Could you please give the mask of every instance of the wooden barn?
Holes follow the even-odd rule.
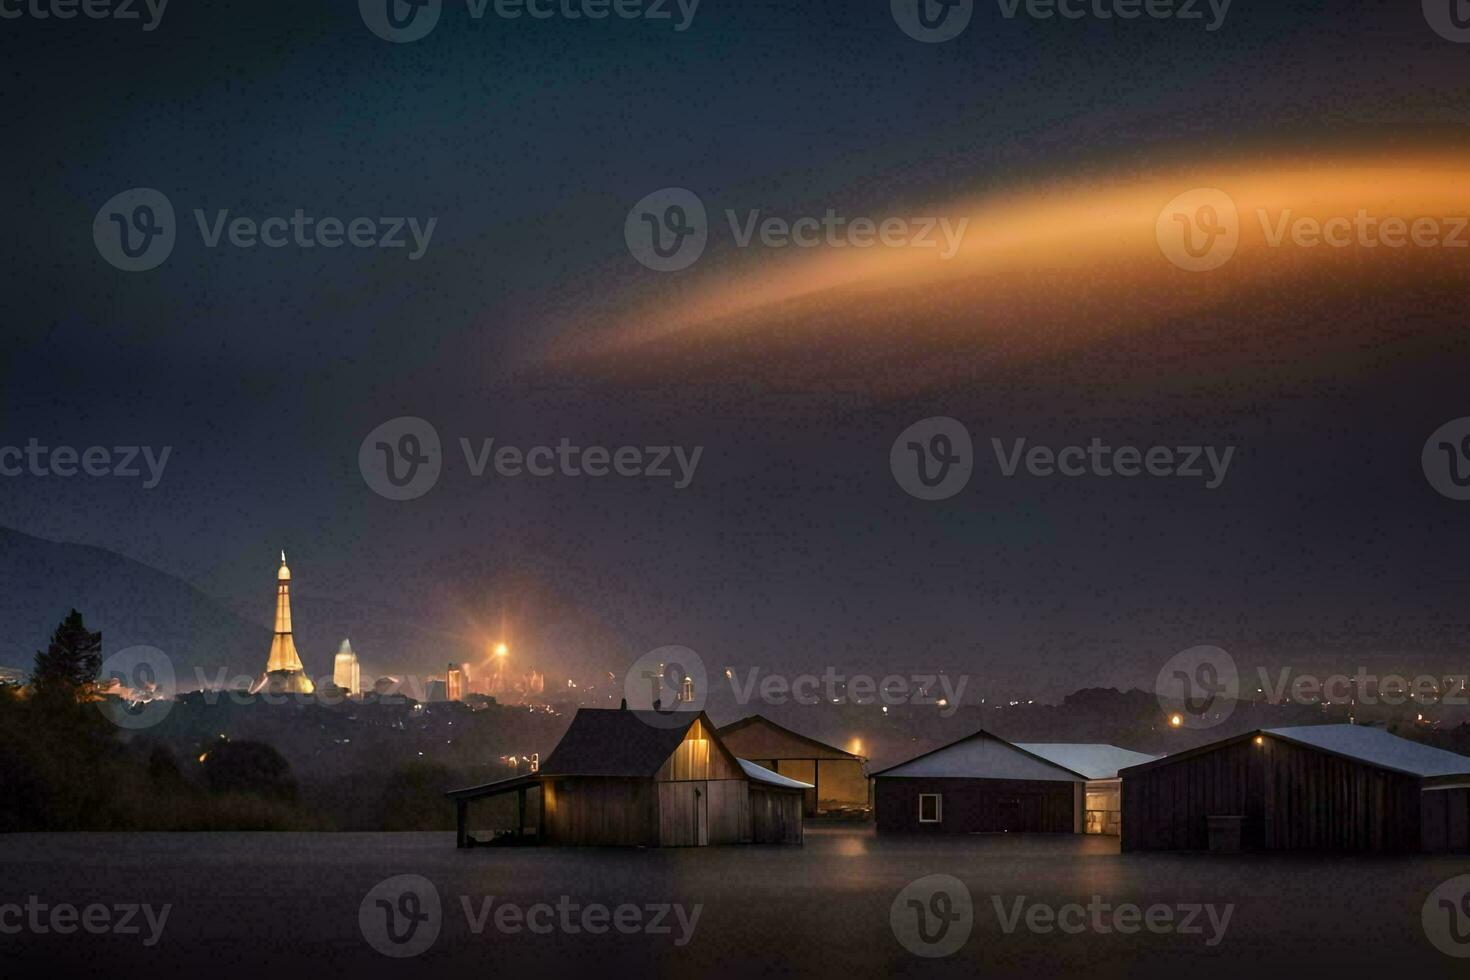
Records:
[[[1123,851],[1206,849],[1218,849],[1419,852],[1470,852],[1470,758],[1403,739],[1377,728],[1354,725],[1325,725],[1258,730],[1123,770]]]
[[[1016,832],[1116,833],[1119,820],[1109,814],[1110,793],[1116,793],[1119,768],[1155,758],[1109,745],[1046,743],[1014,744],[982,730],[968,737],[874,774],[876,819],[878,832],[956,834]]]
[[[718,736],[733,753],[789,778],[812,784],[805,794],[805,817],[832,815],[866,815],[871,809],[865,758],[785,728],[758,714],[744,718],[718,730]]]
[[[776,774],[730,753],[703,711],[678,719],[626,709],[579,709],[562,739],[539,771],[449,793],[457,808],[458,847],[486,843],[536,843],[560,845],[699,846],[730,843],[802,843],[802,798],[811,785]],[[470,804],[485,801],[479,815],[490,832],[489,840],[476,837],[472,831]]]

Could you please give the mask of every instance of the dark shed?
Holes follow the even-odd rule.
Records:
[[[1210,818],[1238,818],[1241,846],[1249,849],[1412,852],[1419,851],[1470,851],[1470,758],[1400,738],[1375,727],[1351,725],[1324,725],[1258,730],[1122,770],[1123,851],[1205,849],[1210,846]]]
[[[879,833],[1081,832],[1082,797],[1087,778],[982,730],[958,741],[874,774],[876,823]]]

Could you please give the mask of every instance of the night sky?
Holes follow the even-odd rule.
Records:
[[[1213,277],[1179,271],[1120,232],[1116,249],[1047,218],[1044,240],[1000,277],[982,260],[913,275],[821,279],[837,256],[734,245],[723,212],[887,217],[1013,207],[1006,229],[1042,227],[1037,210],[1136,189],[1156,209],[1193,186],[1253,180],[1299,195],[1350,166],[1384,167],[1389,179],[1342,178],[1366,195],[1433,157],[1427,198],[1470,215],[1470,47],[1436,35],[1417,3],[1236,0],[1218,31],[1201,21],[1037,21],[979,2],[967,32],[944,44],[920,44],[897,28],[886,0],[704,1],[684,32],[672,21],[475,20],[455,1],[422,41],[390,44],[368,31],[355,4],[171,0],[156,30],[112,20],[0,20],[6,179],[0,445],[173,446],[163,482],[22,477],[0,479],[0,526],[117,551],[268,616],[277,550],[288,550],[299,591],[443,629],[442,646],[363,653],[371,667],[431,670],[507,633],[526,660],[552,672],[620,670],[647,649],[681,643],[717,665],[972,674],[977,688],[1051,698],[1083,686],[1147,684],[1168,656],[1198,644],[1219,644],[1245,663],[1442,666],[1466,649],[1470,506],[1436,494],[1419,465],[1429,433],[1470,411],[1464,294],[1470,249],[1339,255],[1306,268],[1252,254]],[[991,436],[1048,444],[1236,446],[1228,481],[1211,492],[1188,480],[1001,479],[988,455]],[[501,443],[704,447],[688,489],[658,479],[471,477],[459,438]],[[205,247],[194,208],[212,215],[437,218],[428,250]],[[982,457],[968,489],[946,502],[917,501],[894,482],[888,451],[905,427],[935,415],[964,421]],[[710,210],[710,247],[691,269],[660,274],[630,256],[623,225],[636,201],[668,186],[692,189]],[[370,491],[357,465],[364,436],[399,415],[429,419],[446,447],[443,478],[421,499],[395,503]],[[158,269],[129,274],[100,257],[91,224],[105,201],[135,186],[162,190],[177,211],[178,245]],[[1000,220],[972,223],[969,240],[983,245]],[[790,299],[771,290],[791,282],[823,284]],[[324,672],[330,649],[302,649],[311,669]]]

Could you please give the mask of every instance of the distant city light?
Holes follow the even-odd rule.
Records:
[[[507,656],[509,652],[508,644],[501,642],[495,645],[493,653],[497,657],[503,657]]]
[[[1177,728],[1183,725],[1183,716],[1177,713],[1170,716],[1169,722],[1171,726]]]

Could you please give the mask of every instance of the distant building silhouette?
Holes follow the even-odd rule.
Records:
[[[349,639],[344,639],[335,658],[333,680],[337,687],[346,689],[351,697],[361,693],[360,665],[357,656],[351,647]]]

